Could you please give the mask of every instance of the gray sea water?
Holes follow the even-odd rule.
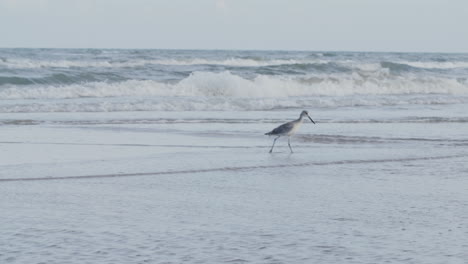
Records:
[[[247,51],[21,49],[0,49],[0,263],[110,263],[465,263],[468,258],[468,113],[468,54]],[[272,154],[267,153],[274,139],[263,134],[284,122],[298,118],[304,108],[318,124],[305,121],[290,143],[295,152],[291,154],[285,139],[279,139]]]
[[[261,51],[204,51],[174,50],[24,49],[0,49],[0,112],[61,112],[156,111],[229,110],[264,110],[311,107],[326,108],[365,106],[454,104],[467,102],[468,75],[468,54],[382,53]]]

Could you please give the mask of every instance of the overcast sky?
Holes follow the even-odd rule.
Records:
[[[199,49],[260,49],[342,51],[406,51],[429,52],[468,52],[468,0],[0,0],[0,47],[102,48],[166,48]]]

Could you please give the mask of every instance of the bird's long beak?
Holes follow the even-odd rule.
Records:
[[[315,124],[315,123],[309,115],[307,115],[308,117],[311,121],[311,122]]]

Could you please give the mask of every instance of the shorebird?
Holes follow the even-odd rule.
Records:
[[[308,117],[311,121],[311,122],[315,124],[315,123],[309,115],[307,111],[306,112],[305,110],[301,112],[300,117],[296,120],[288,122],[279,126],[271,131],[267,133],[264,134],[271,136],[269,135],[277,136],[274,140],[271,148],[269,152],[270,153],[272,153],[275,143],[278,138],[282,136],[288,136],[288,145],[290,149],[291,153],[293,153],[293,151],[290,144],[290,137],[295,134],[298,129],[301,125],[302,124],[302,120],[304,117]]]

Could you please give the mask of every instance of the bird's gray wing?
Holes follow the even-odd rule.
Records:
[[[290,122],[283,124],[274,129],[270,132],[272,136],[273,135],[279,135],[284,134],[288,132],[292,129],[294,125],[293,122]]]

